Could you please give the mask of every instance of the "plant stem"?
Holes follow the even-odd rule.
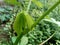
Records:
[[[19,40],[20,41],[22,40],[20,40],[23,35],[22,32],[17,38],[14,44],[12,45],[18,45]]]
[[[31,29],[34,27],[46,16],[54,9],[56,8],[56,6],[60,4],[60,0],[57,2],[50,8],[39,18],[38,19],[32,26]]]
[[[30,8],[31,2],[33,0],[30,0],[28,5],[26,13],[27,12],[28,12]]]

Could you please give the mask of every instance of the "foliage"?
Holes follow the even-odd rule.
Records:
[[[60,2],[59,1],[56,3],[48,10],[39,18],[38,19],[33,25],[32,28],[37,25],[37,23],[43,19],[46,15],[50,13],[50,11],[52,11]],[[17,44],[19,40],[19,38],[21,38],[20,34],[21,36],[23,33],[21,35],[20,33],[16,40],[14,44],[12,45],[17,45]],[[28,9],[29,7],[31,5],[28,5]],[[31,4],[30,2],[29,4]],[[17,18],[18,18],[18,17],[17,16]],[[24,19],[24,18],[23,17],[23,19]],[[17,22],[17,21],[16,20],[16,22]],[[15,28],[16,28],[16,27],[15,26]],[[20,29],[21,29],[21,28],[20,27]],[[18,32],[18,29],[17,30]],[[31,30],[32,30],[32,29],[31,28]],[[27,32],[27,31],[26,30],[26,32]]]
[[[58,1],[57,3],[57,0],[51,0],[53,1],[49,0],[43,0],[45,1],[41,0],[36,1],[38,0],[29,0],[31,1],[27,0],[17,0],[19,1],[15,0],[9,0],[11,1],[6,0],[8,1],[5,0],[6,3],[8,7],[1,7],[0,10],[0,14],[1,12],[0,17],[0,29],[4,30],[4,32],[2,30],[2,33],[4,33],[6,32],[5,36],[8,32],[9,37],[8,38],[9,38],[9,42],[6,42],[7,40],[3,42],[2,40],[3,44],[2,42],[1,45],[13,45],[14,42],[14,45],[17,45],[18,42],[18,45],[20,44],[21,45],[38,45],[47,39],[56,31],[55,35],[47,42],[43,45],[59,45],[60,43],[60,29],[59,31],[60,27],[58,27],[59,23],[57,26],[57,24],[58,20],[60,19],[56,17],[54,17],[58,15],[58,17],[59,17],[60,12],[59,14],[60,9],[59,11],[59,6],[58,6],[57,6],[60,2]],[[51,16],[52,17],[57,20],[57,21],[56,21],[51,20]],[[52,4],[56,3],[53,7],[51,4],[54,3]],[[55,9],[56,6],[58,7],[56,8]],[[51,8],[49,7],[52,6]],[[15,17],[16,15],[16,19]],[[13,23],[14,21],[14,25]],[[13,30],[14,28],[14,32]],[[17,33],[17,37],[16,35]],[[7,36],[5,37],[7,38]],[[9,5],[11,6],[8,6]],[[49,16],[46,16],[47,15]],[[7,43],[4,43],[5,42]]]

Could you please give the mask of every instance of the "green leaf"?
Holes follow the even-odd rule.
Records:
[[[24,36],[23,36],[21,40],[21,41],[20,45],[27,45],[28,41],[28,37]]]
[[[28,14],[25,12],[20,12],[22,13],[18,13],[17,15],[14,23],[13,26],[14,29],[18,35],[22,33],[20,32],[26,33],[27,32],[30,31],[28,30],[28,31],[24,29],[27,27],[28,29],[32,29],[31,28],[31,27],[33,24],[34,23],[32,17]],[[24,32],[24,31],[25,31],[25,32]]]
[[[14,43],[17,37],[12,37],[12,42]]]
[[[25,13],[27,24],[29,29],[31,29],[31,28],[34,23],[33,18],[27,13]]]
[[[22,28],[24,28],[26,24],[26,22],[24,21],[26,21],[25,17],[24,12],[20,12],[22,13],[18,13],[16,17],[15,21],[13,25],[14,30],[15,30],[18,35],[21,34],[22,30],[23,32]]]
[[[40,2],[36,0],[32,0],[33,4],[34,2],[35,4],[36,5],[40,8],[44,7],[42,6],[44,5]]]

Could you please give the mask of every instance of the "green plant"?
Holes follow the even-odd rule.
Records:
[[[57,2],[49,9],[39,18],[38,19],[37,21],[33,23],[33,22],[29,14],[27,13],[29,9],[31,4],[31,0],[30,0],[27,10],[27,12],[22,11],[22,13],[19,12],[19,14],[17,16],[13,26],[14,28],[14,29],[18,35],[16,40],[14,44],[12,45],[17,45],[23,35],[24,35],[30,31],[34,29],[35,26],[47,15],[60,3],[60,1]],[[30,23],[29,24],[28,17],[29,16]],[[27,16],[27,17],[26,18],[26,16]],[[20,24],[20,25],[19,26],[19,24]],[[19,32],[19,33],[18,34],[18,32]]]

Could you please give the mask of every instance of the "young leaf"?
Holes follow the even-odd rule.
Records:
[[[18,13],[16,17],[15,21],[13,25],[14,30],[15,30],[18,35],[21,34],[22,31],[22,27],[23,29],[26,24],[25,21],[26,21],[25,17],[24,12],[20,12],[22,13]]]
[[[22,32],[24,33],[26,33],[22,31],[26,31],[28,30],[24,30],[26,26],[27,27],[29,28],[27,29],[31,29],[31,27],[33,24],[34,23],[32,17],[28,14],[25,12],[20,12],[22,13],[18,13],[16,17],[15,21],[13,25],[14,30],[15,30],[18,35]]]

